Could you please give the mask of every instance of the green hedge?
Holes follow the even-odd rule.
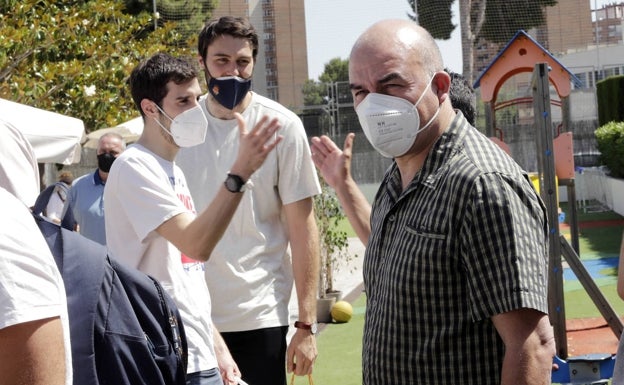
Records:
[[[596,83],[596,87],[598,107],[598,123],[600,127],[613,121],[620,122],[624,121],[624,92],[624,75],[619,75],[617,76],[612,76]]]
[[[609,168],[611,175],[616,178],[624,178],[624,121],[616,122],[613,121],[600,127],[594,132],[597,140],[597,147],[601,154],[600,159],[601,163]]]

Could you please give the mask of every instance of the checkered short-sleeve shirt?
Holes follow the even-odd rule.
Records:
[[[545,209],[526,175],[514,161],[458,114],[451,126],[439,139],[430,153],[422,169],[403,192],[396,163],[390,167],[376,196],[371,217],[372,231],[364,262],[364,281],[368,298],[363,349],[363,376],[365,385],[428,384],[478,385],[499,384],[504,347],[490,319],[494,315],[522,308],[530,308],[547,313],[547,233]]]

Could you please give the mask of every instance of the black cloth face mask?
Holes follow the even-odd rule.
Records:
[[[97,155],[98,168],[103,172],[107,173],[109,172],[112,165],[116,158],[113,154],[109,153],[104,153]]]

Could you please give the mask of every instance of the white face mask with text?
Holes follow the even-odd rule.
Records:
[[[433,79],[433,75],[415,105],[403,98],[377,93],[369,93],[355,109],[364,132],[371,145],[384,157],[395,158],[406,154],[413,146],[419,133],[431,125],[440,111],[440,105],[432,118],[424,126],[420,127],[420,118],[417,106],[423,98]]]

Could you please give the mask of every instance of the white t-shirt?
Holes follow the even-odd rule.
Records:
[[[38,165],[32,147],[21,132],[12,125],[0,119],[0,185],[29,207],[33,206],[39,194],[40,190]]]
[[[183,255],[175,246],[157,233],[155,229],[169,219],[183,212],[195,213],[193,204],[184,175],[176,165],[158,156],[139,144],[135,144],[122,153],[115,161],[109,173],[104,191],[105,209],[105,221],[107,244],[113,255],[120,261],[157,279],[176,302],[182,317],[188,342],[188,374],[218,367],[213,345],[210,297],[203,276],[203,263],[191,260],[183,260]]]
[[[282,128],[277,132],[284,137],[275,150],[269,154],[263,165],[251,177],[253,188],[246,192],[229,226],[206,264],[206,279],[213,302],[213,320],[220,332],[240,331],[288,325],[288,304],[292,290],[293,280],[291,259],[288,250],[288,235],[283,206],[318,194],[320,189],[315,168],[311,158],[306,134],[301,121],[295,114],[274,101],[253,93],[252,101],[242,114],[250,131],[264,115],[278,118]],[[239,133],[236,120],[222,120],[215,118],[208,113],[204,97],[199,101],[208,120],[208,130],[204,144],[181,150],[175,160],[187,176],[190,190],[199,210],[204,209],[216,194],[238,154],[239,142]]]
[[[0,221],[0,329],[18,324],[55,317],[60,317],[63,326],[66,369],[66,385],[72,384],[72,371],[71,350],[66,297],[63,281],[49,248],[27,207],[4,188],[0,188],[0,207],[4,220]]]

